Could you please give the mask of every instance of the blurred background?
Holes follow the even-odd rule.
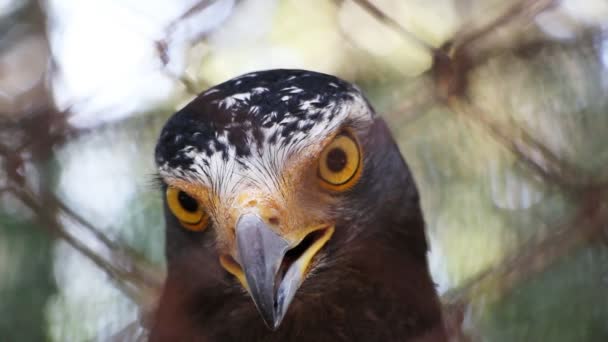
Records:
[[[431,244],[430,265],[441,294],[452,341],[608,341],[608,2],[604,0],[309,0],[171,0],[0,0],[0,339],[4,341],[130,341],[145,337],[145,324],[164,278],[163,227],[160,196],[154,185],[153,149],[161,127],[170,115],[207,87],[248,71],[272,68],[304,68],[334,74],[359,85],[390,124],[419,185]]]

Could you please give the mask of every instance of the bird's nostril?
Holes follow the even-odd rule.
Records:
[[[274,216],[270,217],[267,220],[269,224],[277,226],[278,224],[279,226],[280,221],[278,217]]]

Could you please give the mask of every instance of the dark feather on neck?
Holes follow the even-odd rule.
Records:
[[[364,173],[360,182],[346,195],[340,207],[335,209],[337,218],[336,232],[316,261],[316,265],[298,291],[281,326],[274,333],[265,326],[248,294],[220,267],[214,248],[189,248],[187,253],[174,254],[169,261],[169,274],[151,334],[151,341],[435,341],[445,341],[439,302],[428,268],[426,257],[428,247],[425,235],[425,228],[416,187],[409,171],[383,120],[377,119],[361,142],[365,152]]]

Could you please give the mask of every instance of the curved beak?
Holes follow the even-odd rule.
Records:
[[[276,330],[282,321],[293,299],[305,276],[313,257],[330,238],[334,230],[334,226],[324,226],[313,230],[300,241],[292,243],[273,231],[261,218],[254,214],[244,214],[239,219],[236,225],[236,238],[238,258],[242,271],[234,266],[225,268],[238,277],[248,290],[254,302],[264,321],[269,328]]]

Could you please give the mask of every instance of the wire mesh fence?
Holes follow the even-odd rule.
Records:
[[[147,319],[154,308],[164,278],[163,225],[160,196],[151,183],[154,176],[153,148],[161,126],[171,113],[210,85],[247,71],[279,67],[307,68],[335,74],[358,84],[390,125],[419,185],[431,245],[430,266],[442,295],[446,322],[452,341],[505,340],[602,341],[608,337],[608,154],[606,134],[608,130],[608,6],[602,1],[557,1],[545,0],[503,1],[447,0],[431,4],[421,1],[219,1],[186,1],[152,6],[137,1],[80,5],[57,1],[6,1],[0,17],[0,222],[0,316],[0,334],[12,340],[133,340],[144,337]],[[93,32],[81,16],[88,13],[99,19]],[[97,63],[98,48],[108,52],[104,66]]]

